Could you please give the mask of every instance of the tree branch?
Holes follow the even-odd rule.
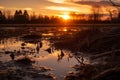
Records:
[[[112,5],[115,6],[120,7],[120,4],[116,4],[111,0],[109,0]]]

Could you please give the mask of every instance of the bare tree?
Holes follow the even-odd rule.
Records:
[[[100,6],[93,6],[92,11],[91,9],[93,16],[92,15],[93,19],[93,20],[95,23],[101,20],[101,15],[100,11],[101,13]]]
[[[12,17],[11,12],[12,11],[8,10],[6,12],[6,16],[8,20],[11,20]]]
[[[107,8],[106,7],[106,11],[110,14],[109,15],[110,20],[113,20],[113,14],[111,10]]]
[[[120,4],[113,2],[115,1],[109,0],[112,4],[113,6],[120,7]]]
[[[118,12],[118,18],[120,21],[120,4],[113,2],[115,1],[110,0],[109,1],[113,6],[117,8]]]

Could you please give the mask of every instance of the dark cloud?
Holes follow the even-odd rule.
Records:
[[[79,4],[85,5],[98,6],[111,6],[112,4],[108,1],[101,1],[97,2],[93,1],[78,1],[74,3]]]

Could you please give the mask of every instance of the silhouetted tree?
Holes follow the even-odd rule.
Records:
[[[5,17],[6,15],[6,23],[13,23],[14,18],[13,17],[11,14],[11,11],[9,10],[7,10],[6,13]]]
[[[15,23],[27,23],[29,20],[29,15],[27,11],[28,10],[24,10],[24,13],[23,14],[21,10],[17,11],[19,10],[16,10],[14,15],[14,19]]]
[[[94,23],[99,22],[101,18],[100,9],[100,7],[98,6],[94,6],[92,10],[93,12],[93,19]]]
[[[71,12],[69,15],[71,16],[72,20],[76,20],[78,17],[76,13],[75,12]]]
[[[22,12],[22,10],[19,10],[18,15],[18,22],[20,23],[24,23],[24,18]]]
[[[2,12],[0,10],[0,23],[2,20]]]
[[[14,19],[15,23],[19,22],[19,12],[20,11],[16,10],[14,15]]]
[[[27,11],[28,10],[24,10],[23,17],[24,22],[27,23],[29,20],[29,15]]]
[[[50,21],[48,20],[50,20],[48,16],[44,16],[44,23],[49,23]]]
[[[33,13],[30,17],[30,22],[32,23],[36,23],[37,19],[37,17],[34,11]]]
[[[53,16],[51,16],[50,19],[50,23],[59,23],[59,17]]]
[[[113,20],[113,15],[111,10],[109,9],[105,9],[107,10],[109,14],[110,20]]]
[[[5,16],[5,12],[4,15],[0,9],[0,23],[5,23],[6,17]]]
[[[109,0],[113,7],[114,6],[118,11],[118,19],[120,22],[120,4],[113,2],[115,1]]]
[[[42,15],[39,14],[38,19],[37,23],[38,22],[39,23],[43,23],[43,19],[44,19]]]
[[[53,24],[61,24],[65,23],[65,19],[64,21],[61,17],[55,16],[39,15],[39,16],[34,13],[36,12],[33,12],[33,14],[29,16],[29,12],[28,14],[27,10],[24,10],[22,13],[22,10],[16,10],[14,14],[15,15],[11,15],[11,11],[1,11],[0,9],[0,23],[19,23],[17,24],[21,23],[20,24],[28,23],[32,23],[36,24],[35,23],[41,24],[45,23],[43,24],[50,24],[48,23]],[[72,12],[68,15],[71,16],[71,19],[67,21],[67,22],[71,24],[90,23],[94,23],[92,22],[97,23],[102,22],[103,13],[102,12],[101,7],[97,6],[93,6],[92,11],[91,9],[91,14],[87,15],[89,14],[80,14],[73,12]],[[118,21],[116,22],[120,21],[120,10],[118,14],[118,10],[115,10],[107,9],[108,13],[109,13],[109,19],[105,21],[108,22],[106,21],[110,22],[110,20],[114,21]],[[113,3],[111,4],[114,4],[115,8],[117,6]],[[118,4],[117,7],[118,9]],[[108,15],[106,15],[107,16],[108,18]]]

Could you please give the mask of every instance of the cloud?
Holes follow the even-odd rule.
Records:
[[[67,0],[48,0],[49,2],[58,3],[63,3]]]
[[[62,3],[60,4],[65,3],[63,4],[68,3],[82,3],[88,5],[88,4],[92,5],[90,4],[94,5],[92,4],[96,5],[94,4],[98,5],[100,4],[95,4],[100,2],[101,4],[101,2],[104,3],[104,1],[106,5],[106,1],[107,2],[109,1],[96,0],[47,0],[47,1],[55,3]]]
[[[78,1],[74,3],[79,4],[86,5],[97,6],[111,6],[111,3],[108,1]]]
[[[47,1],[55,3],[67,3],[72,2],[81,1],[83,0],[47,0]]]
[[[32,10],[34,9],[30,8],[23,8],[23,10],[33,11]]]
[[[47,0],[47,1],[55,3],[60,3],[55,5],[56,6],[49,6],[45,7],[45,9],[54,10],[68,11],[77,11],[78,13],[79,10],[85,8],[83,9],[89,8],[90,10],[91,6],[87,5],[85,5],[79,4],[81,5],[74,3],[79,1],[81,0]]]
[[[61,6],[51,6],[45,7],[45,9],[50,10],[61,12],[70,12],[68,13],[73,12],[82,13],[80,14],[85,13],[86,13],[86,14],[90,12],[91,7],[86,5],[83,6],[75,7],[72,6],[72,7],[63,6],[65,7]]]
[[[45,8],[51,10],[52,10],[65,11],[70,11],[68,12],[73,11],[78,12],[80,10],[78,8],[74,7],[68,7],[56,6],[49,6]]]
[[[10,8],[7,7],[3,9],[12,10],[25,10],[32,11],[33,9],[29,7],[22,8],[14,7],[8,7]]]
[[[4,9],[6,7],[0,6],[0,9]]]

